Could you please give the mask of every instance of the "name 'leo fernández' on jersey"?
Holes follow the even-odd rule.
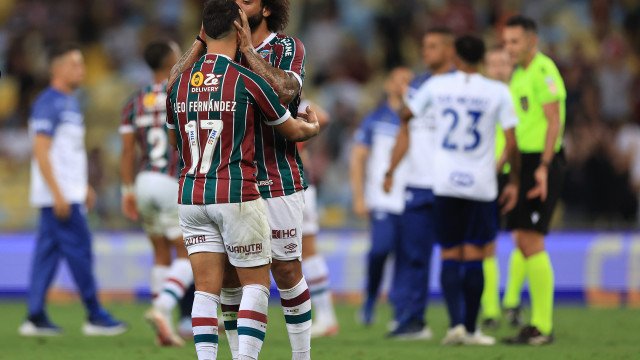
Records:
[[[262,77],[235,63],[227,56],[216,54],[206,54],[191,68],[182,73],[169,90],[166,103],[167,113],[167,128],[175,130],[178,150],[183,165],[179,178],[179,204],[196,205],[247,202],[260,197],[256,179],[257,169],[254,162],[255,152],[255,129],[257,120],[269,127],[284,123],[290,116],[289,110],[281,104],[273,88]]]
[[[256,161],[258,168],[257,178],[260,191],[263,198],[269,198],[290,195],[307,187],[304,177],[303,165],[295,142],[288,141],[274,129],[261,122],[256,131]],[[271,33],[256,49],[263,59],[273,66],[292,75],[299,81],[301,90],[305,77],[305,64],[306,58],[304,45],[299,39],[279,33]],[[293,116],[297,116],[300,97],[298,96],[288,107]],[[249,66],[240,53],[238,60],[243,66]]]
[[[135,93],[130,97],[123,110],[119,130],[121,134],[131,133],[135,134],[136,142],[141,150],[142,155],[138,171],[148,171],[157,172],[176,177],[178,172],[178,155],[176,150],[171,147],[168,140],[167,129],[165,125],[166,115],[167,81],[161,83],[148,85]]]

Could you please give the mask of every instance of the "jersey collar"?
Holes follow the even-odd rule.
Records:
[[[259,50],[261,49],[269,43],[276,37],[277,33],[273,33],[273,31],[258,47],[257,46],[255,50]]]

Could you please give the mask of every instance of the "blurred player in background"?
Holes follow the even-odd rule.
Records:
[[[522,180],[518,205],[507,219],[507,227],[511,230],[518,247],[524,256],[525,272],[528,280],[531,297],[531,324],[524,327],[516,337],[507,339],[507,343],[538,345],[552,343],[554,290],[554,277],[552,265],[548,254],[545,250],[545,236],[548,232],[554,209],[561,192],[565,162],[562,150],[562,140],[565,121],[565,109],[566,91],[562,77],[553,61],[538,50],[537,26],[533,20],[522,16],[515,16],[508,20],[503,35],[506,49],[516,66],[510,82],[510,88],[519,120],[516,132],[519,147],[522,154],[522,172],[519,176]]]
[[[170,81],[167,125],[184,162],[179,184],[179,216],[194,275],[196,289],[192,315],[194,339],[199,360],[215,358],[218,350],[217,313],[226,259],[235,267],[235,272],[242,286],[239,290],[241,296],[237,320],[237,349],[231,355],[239,360],[257,359],[266,334],[270,278],[271,248],[266,206],[257,186],[254,157],[256,149],[254,130],[263,121],[289,141],[303,141],[317,134],[319,129],[315,113],[308,109],[305,121],[293,119],[288,109],[281,104],[277,95],[265,80],[251,71],[233,62],[239,39],[234,23],[240,23],[240,9],[236,3],[226,0],[210,0],[204,5],[203,26],[207,51],[194,65],[182,72],[174,82]]]
[[[329,284],[329,270],[323,257],[317,250],[316,245],[317,234],[319,230],[316,186],[309,184],[304,194],[304,205],[302,229],[302,270],[311,290],[310,294],[314,312],[313,324],[311,328],[311,337],[333,336],[339,332],[339,326],[333,304],[332,294]],[[315,109],[321,130],[329,123],[329,115],[322,108],[307,99],[303,99],[300,104],[300,109],[310,106]],[[303,164],[310,162],[309,154],[306,146],[307,142],[297,142],[299,154]]]
[[[500,303],[500,298],[499,265],[496,256],[496,243],[495,241],[485,245],[485,257],[483,262],[483,266],[485,283],[481,302],[482,308],[482,327],[489,329],[494,329],[499,327],[499,319],[501,314]],[[486,52],[484,67],[486,77],[508,84],[513,68],[509,55],[502,47],[496,47]],[[496,152],[496,170],[498,178],[498,197],[501,194],[504,187],[508,182],[509,165],[506,162],[506,154],[505,149],[506,141],[502,128],[497,125],[495,138]],[[501,221],[501,216],[498,207],[496,207],[496,220],[500,229]]]
[[[385,82],[385,98],[376,109],[365,117],[355,135],[355,143],[351,152],[350,175],[353,198],[353,211],[360,218],[370,218],[370,227],[371,245],[367,259],[367,275],[365,301],[361,310],[361,320],[366,325],[372,325],[376,302],[378,298],[386,261],[399,243],[402,230],[400,217],[404,208],[405,172],[406,162],[403,162],[395,176],[394,187],[390,193],[383,192],[384,173],[388,169],[390,157],[401,122],[397,114],[403,105],[403,98],[414,74],[408,68],[400,67],[392,70]],[[397,308],[393,302],[394,314],[400,313],[403,309]],[[390,293],[397,284],[392,282]],[[395,261],[397,267],[401,261]]]
[[[159,344],[167,346],[175,345],[179,346],[183,345],[182,339],[175,333],[172,318],[172,311],[194,280],[178,221],[177,193],[178,153],[168,142],[168,130],[165,125],[166,121],[166,104],[167,82],[170,71],[180,55],[178,45],[169,41],[155,41],[147,45],[144,51],[144,59],[153,72],[153,83],[142,88],[133,94],[124,107],[119,131],[122,138],[123,148],[121,156],[122,210],[126,217],[134,221],[140,218],[143,227],[150,239],[154,253],[154,263],[151,274],[151,291],[154,299],[153,306],[145,315],[156,331]],[[136,167],[136,146],[140,149],[141,159]],[[172,248],[176,248],[176,259],[172,260]]]
[[[450,327],[442,343],[446,345],[493,345],[496,339],[482,334],[476,326],[484,283],[482,263],[485,245],[494,240],[497,232],[497,225],[495,218],[497,190],[494,137],[496,125],[500,124],[504,130],[509,161],[516,171],[519,164],[514,129],[517,121],[507,86],[496,81],[488,79],[478,73],[478,68],[484,57],[485,49],[483,41],[473,36],[463,36],[455,40],[457,72],[436,76],[418,90],[401,114],[402,120],[407,121],[413,116],[432,110],[436,117],[436,129],[434,163],[435,183],[434,181],[436,227],[441,248],[441,285],[450,319]],[[504,212],[513,209],[517,198],[518,172],[514,171],[509,185],[505,187],[501,200]],[[390,169],[395,169],[401,157],[394,151]]]
[[[402,228],[408,230],[402,232],[396,255],[399,262],[394,275],[394,292],[391,300],[401,312],[395,314],[396,327],[388,336],[397,338],[430,339],[433,334],[424,320],[428,302],[432,249],[436,239],[434,220],[434,196],[432,191],[434,179],[433,165],[434,129],[434,114],[427,113],[408,122],[402,122],[394,147],[402,159],[408,151],[408,166],[406,181],[405,207],[401,218]],[[420,86],[428,82],[431,76],[452,72],[454,51],[453,46],[454,37],[450,29],[444,28],[435,28],[428,31],[423,38],[422,59],[430,71],[415,78],[410,84],[407,96],[409,100]],[[385,190],[389,192],[394,181],[394,174],[391,169],[385,173]]]
[[[31,204],[39,209],[39,222],[28,295],[28,318],[19,329],[19,333],[26,336],[57,335],[61,333],[61,329],[50,321],[45,310],[45,299],[61,258],[66,261],[80,293],[81,298],[87,311],[87,320],[81,329],[84,335],[117,335],[126,331],[126,326],[106,312],[99,303],[93,268],[93,256],[91,246],[91,236],[86,217],[86,208],[91,208],[95,202],[95,194],[88,184],[87,158],[84,141],[85,129],[83,115],[75,92],[82,83],[85,73],[84,59],[79,47],[72,45],[63,45],[54,49],[50,55],[50,86],[42,92],[34,102],[29,124],[33,142],[33,156],[31,172]]]

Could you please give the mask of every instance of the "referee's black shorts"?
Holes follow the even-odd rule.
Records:
[[[518,203],[514,209],[507,215],[507,230],[532,230],[545,235],[548,234],[552,216],[561,192],[565,171],[566,164],[562,150],[555,155],[549,168],[548,177],[548,191],[546,200],[543,202],[539,198],[533,199],[528,199],[526,195],[535,185],[534,173],[540,164],[541,153],[521,153],[521,169],[520,186],[518,199]]]

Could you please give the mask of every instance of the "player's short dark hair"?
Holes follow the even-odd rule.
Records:
[[[536,22],[532,19],[523,15],[514,15],[507,20],[506,25],[508,27],[522,27],[525,31],[530,32],[537,33],[537,27]]]
[[[476,65],[480,63],[483,59],[486,51],[485,45],[483,40],[478,37],[471,35],[463,35],[465,36],[458,37],[455,41],[455,45],[456,53],[460,59],[467,63],[471,65]]]
[[[51,62],[73,51],[80,51],[81,49],[80,45],[76,43],[70,42],[61,43],[55,44],[50,47],[48,54],[49,61]]]
[[[150,68],[155,71],[161,68],[165,62],[166,58],[173,52],[171,45],[171,41],[167,40],[155,40],[147,44],[143,52],[143,56],[145,61]]]
[[[266,18],[267,26],[268,30],[272,32],[278,32],[283,31],[286,27],[288,23],[289,19],[289,0],[262,0],[262,6],[267,7],[271,12],[270,16]]]
[[[446,36],[451,37],[455,36],[453,32],[450,28],[442,26],[438,26],[436,27],[432,27],[426,30],[425,34],[423,35],[431,35],[433,34]]]
[[[205,3],[203,13],[203,25],[206,35],[213,39],[220,39],[225,37],[234,27],[233,22],[239,18],[239,6],[232,0],[207,0]]]

